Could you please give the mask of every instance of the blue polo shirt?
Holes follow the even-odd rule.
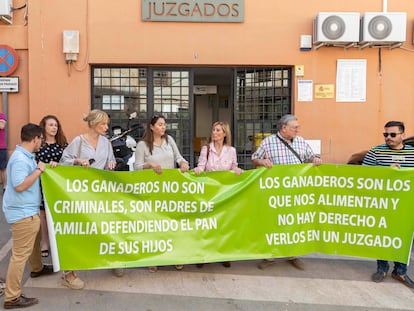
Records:
[[[7,181],[8,183],[3,198],[3,210],[7,222],[11,224],[28,217],[38,214],[41,201],[40,183],[38,177],[32,186],[23,192],[17,192],[14,188],[23,182],[27,176],[33,173],[37,166],[34,155],[19,145],[17,145],[15,150],[11,156],[7,166]]]

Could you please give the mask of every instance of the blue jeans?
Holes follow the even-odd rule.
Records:
[[[407,264],[402,263],[398,262],[394,262],[394,266],[393,273],[395,273],[399,275],[406,275],[407,271]],[[390,267],[388,261],[381,260],[377,260],[377,269],[380,271],[386,272],[387,273]]]

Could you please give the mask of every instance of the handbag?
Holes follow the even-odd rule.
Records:
[[[79,144],[78,149],[78,154],[77,155],[79,159],[80,157],[82,145],[82,137],[80,136]]]

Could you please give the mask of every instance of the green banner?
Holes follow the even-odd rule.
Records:
[[[412,185],[414,170],[379,167],[367,167],[343,165],[323,165],[316,167],[310,164],[274,166],[270,169],[263,168],[245,171],[238,177],[232,172],[213,172],[196,175],[192,172],[182,174],[176,169],[164,170],[160,176],[152,170],[129,172],[117,172],[66,166],[48,167],[41,176],[45,200],[55,269],[70,270],[183,264],[296,256],[317,252],[321,253],[408,262],[413,238],[414,220],[412,209],[413,190]]]

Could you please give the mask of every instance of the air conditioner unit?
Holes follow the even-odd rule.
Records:
[[[360,13],[352,12],[319,12],[314,21],[314,31],[313,36],[314,40],[314,44],[323,43],[333,44],[340,43],[351,43],[359,41],[360,25]]]
[[[407,14],[404,12],[383,12],[379,13],[375,12],[366,12],[363,16],[361,20],[361,43],[368,42],[375,44],[386,44],[406,41],[406,26]]]
[[[12,0],[0,0],[0,20],[1,20],[9,24],[12,24],[12,15],[13,17],[12,8]]]

